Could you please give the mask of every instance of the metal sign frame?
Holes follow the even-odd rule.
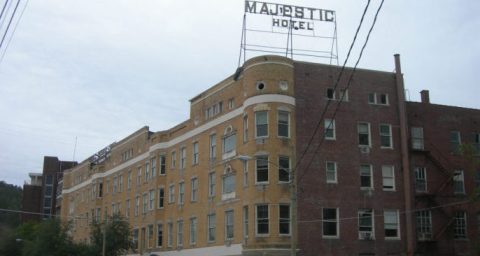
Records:
[[[296,58],[301,59],[328,59],[330,64],[334,64],[338,65],[338,50],[337,33],[336,12],[332,10],[298,6],[276,3],[245,0],[245,4],[239,57],[238,64],[239,68],[247,60],[247,53],[265,53],[270,54],[283,55],[292,59]],[[251,16],[254,18],[261,17],[261,24],[253,22],[247,24],[247,19]],[[265,28],[266,22],[270,17],[270,29]]]

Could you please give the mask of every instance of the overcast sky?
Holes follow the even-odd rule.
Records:
[[[30,0],[0,65],[0,180],[19,185],[28,179],[28,172],[41,172],[44,155],[57,156],[62,160],[81,161],[113,142],[118,141],[147,124],[153,132],[168,129],[189,117],[189,99],[233,73],[237,67],[244,6],[244,0],[215,0],[193,1],[167,0],[82,0]],[[438,0],[403,0],[385,2],[359,67],[387,71],[394,71],[393,53],[400,53],[407,88],[412,101],[419,101],[419,90],[428,89],[433,103],[480,109],[478,72],[480,65],[480,2],[475,0],[458,1]],[[316,1],[286,0],[280,3],[335,10],[337,15],[339,60],[343,62],[364,8],[366,1],[352,0],[334,0]],[[362,44],[380,0],[373,0],[358,42]],[[359,43],[348,65],[352,66],[360,47]],[[19,6],[19,14],[26,4],[23,0]],[[74,156],[75,137],[79,138]],[[3,45],[0,55],[6,50]],[[0,0],[1,7],[5,0]]]

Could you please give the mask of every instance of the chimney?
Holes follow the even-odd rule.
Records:
[[[422,103],[426,103],[428,104],[430,103],[429,92],[428,90],[422,90],[421,92],[420,90],[421,97],[421,101]]]

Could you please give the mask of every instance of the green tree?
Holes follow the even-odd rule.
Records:
[[[118,214],[115,214],[107,219],[106,221],[101,222],[93,223],[91,227],[91,244],[93,252],[93,255],[102,255],[102,251],[104,242],[105,242],[105,256],[116,256],[121,255],[130,249],[132,246],[130,238],[130,229],[128,221],[127,222],[125,218]],[[106,230],[105,237],[104,234],[104,230]]]

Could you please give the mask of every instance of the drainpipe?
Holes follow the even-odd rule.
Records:
[[[408,131],[406,112],[405,94],[403,75],[401,71],[400,58],[400,54],[395,54],[395,73],[396,83],[398,102],[398,109],[400,125],[400,134],[402,166],[404,187],[406,226],[407,252],[407,256],[413,256],[414,252],[414,235],[413,231],[412,208],[412,196],[410,172],[409,164],[408,143],[408,136],[407,129]]]

